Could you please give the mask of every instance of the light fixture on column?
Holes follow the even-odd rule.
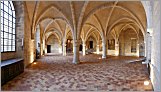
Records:
[[[149,81],[144,81],[144,85],[146,86],[149,85]]]
[[[148,32],[150,33],[150,36],[152,36],[153,30],[152,28],[148,28],[147,31]]]

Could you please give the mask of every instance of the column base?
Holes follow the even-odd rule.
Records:
[[[107,56],[102,56],[102,59],[105,59],[106,57]]]
[[[81,62],[79,61],[75,62],[74,60],[73,63],[74,64],[79,64]]]
[[[66,56],[66,54],[63,54],[63,56]]]

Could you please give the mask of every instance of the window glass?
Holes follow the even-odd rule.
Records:
[[[4,24],[8,26],[8,21],[5,17],[4,20]]]
[[[14,17],[12,22],[15,23],[15,19]]]
[[[3,32],[1,30],[1,38],[4,38],[3,37]],[[2,40],[4,39],[0,39]]]
[[[7,46],[4,46],[4,52],[8,51],[7,50]]]
[[[3,51],[3,44],[1,47],[1,51]]]
[[[9,21],[12,22],[12,15],[9,15]]]
[[[1,17],[4,17],[3,16],[3,11],[1,9]],[[3,19],[4,18],[2,18],[2,19]]]
[[[13,43],[11,41],[13,40],[8,40],[8,45],[11,45]]]
[[[15,51],[15,46],[12,46],[12,51]]]
[[[3,28],[4,26],[4,30],[2,31],[8,32],[8,26],[4,25]]]
[[[6,38],[8,38],[8,33],[4,32],[4,38],[8,39]]]
[[[2,38],[1,41],[2,44],[1,44],[3,47],[3,40]]]
[[[9,34],[9,39],[12,39],[12,34]]]
[[[13,30],[13,34],[15,34],[15,29],[11,29]]]
[[[9,33],[12,33],[12,29],[13,28],[9,27]]]
[[[15,40],[15,35],[12,35],[14,40]]]
[[[16,39],[12,40],[12,44],[15,44],[15,40]]]
[[[3,24],[1,22],[1,31],[3,31]]]
[[[8,1],[6,2],[7,1],[2,2],[4,3],[4,5],[8,6]]]
[[[12,22],[9,22],[9,27],[12,27]]]
[[[1,3],[1,9],[3,10],[3,7]],[[1,2],[2,3],[2,2]]]
[[[15,11],[11,12],[13,13],[13,17],[15,17]]]
[[[15,30],[15,23],[13,23],[13,27]]]
[[[8,39],[4,39],[4,45],[8,45]]]
[[[8,8],[5,4],[4,7],[3,11],[8,12]]]
[[[15,51],[16,44],[15,43],[16,38],[15,37],[16,33],[15,35],[16,31],[15,33],[15,13],[12,1],[1,1],[1,52],[14,51]]]
[[[11,46],[8,46],[8,51],[11,51],[12,47],[11,49]]]

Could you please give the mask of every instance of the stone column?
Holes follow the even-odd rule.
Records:
[[[146,38],[144,38],[144,57],[148,56],[147,55],[147,50],[146,52],[147,49],[147,45],[146,47],[147,42],[146,44]]]
[[[40,46],[40,56],[44,55],[43,54],[43,45],[41,41]]]
[[[47,45],[45,43],[45,55],[47,52]]]
[[[137,48],[136,46],[137,53],[136,53],[139,58],[139,40],[137,43]]]
[[[83,56],[86,55],[86,45],[84,41],[83,44]]]
[[[99,44],[97,44],[96,51],[97,54],[99,54]]]
[[[42,43],[42,50],[44,56],[45,54],[45,40],[43,40]]]
[[[62,50],[63,47],[62,44],[60,44],[59,50],[59,54],[60,53],[64,52]]]
[[[151,61],[151,38],[150,33],[147,33],[146,36],[146,61],[148,64],[150,59]]]
[[[102,58],[106,58],[107,53],[107,49],[106,42],[102,42]]]
[[[77,41],[73,41],[73,48],[74,52],[73,55],[74,53],[73,58],[73,63],[75,64],[79,64],[80,60],[79,62],[79,47],[80,43],[79,45],[79,40],[75,40]]]
[[[66,43],[63,43],[63,56],[66,56]]]
[[[116,41],[115,46],[115,56],[118,56],[119,54],[119,45]]]

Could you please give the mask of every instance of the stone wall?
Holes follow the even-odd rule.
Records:
[[[93,37],[91,38],[90,38],[86,41],[86,45],[87,49],[90,49],[90,41],[93,41],[93,50],[96,50],[96,44],[97,46],[96,41]]]
[[[153,7],[153,17],[152,15],[153,19],[153,23],[152,21],[153,26],[152,41],[152,47],[151,62],[151,75],[150,75],[153,86],[155,92],[159,92],[160,90],[160,61],[161,63],[160,59],[161,61],[160,54],[161,54],[160,51],[161,46],[160,43],[160,31],[161,33],[160,26],[160,16],[161,8],[160,10],[161,1],[159,4],[159,1],[154,1],[153,5],[152,3]]]
[[[108,35],[107,46],[107,55],[115,55],[116,48],[114,49],[108,49],[108,40],[113,40],[114,39],[116,43],[116,40],[113,36],[112,32]]]
[[[38,28],[40,27],[36,28],[35,39],[35,46],[39,53],[40,51],[40,28]]]
[[[29,18],[28,12],[26,8],[27,7],[23,7],[25,8],[24,21],[24,25],[25,23],[24,28],[24,57],[25,67],[32,63],[34,61],[35,57],[35,48],[34,47],[35,43],[34,39],[31,39],[31,25],[30,27],[31,23],[31,20]]]
[[[59,50],[62,50],[61,46],[60,46],[58,38],[54,35],[51,35],[47,40],[47,45],[51,45],[51,53],[60,53],[61,51]]]
[[[22,2],[15,2],[13,1],[14,6],[15,10],[16,18],[16,25],[15,26],[16,30],[15,28],[16,32],[16,52],[9,52],[1,53],[1,60],[4,60],[16,58],[24,58],[24,54],[23,47],[24,49],[23,44],[23,42],[24,38],[23,40],[24,36],[24,7]]]
[[[24,50],[23,52],[24,48],[24,6],[22,2],[16,2],[16,8],[15,6],[16,10],[16,54],[18,58],[24,58]]]
[[[135,31],[131,29],[127,29],[129,30],[122,31],[119,37],[119,53],[120,55],[129,56],[144,56],[145,50],[144,38],[142,32],[141,31],[137,31],[139,32],[138,35],[138,37]],[[131,52],[132,39],[133,40],[136,39],[136,52]]]
[[[1,60],[4,60],[16,58],[16,52],[4,52],[6,53],[1,53]]]

